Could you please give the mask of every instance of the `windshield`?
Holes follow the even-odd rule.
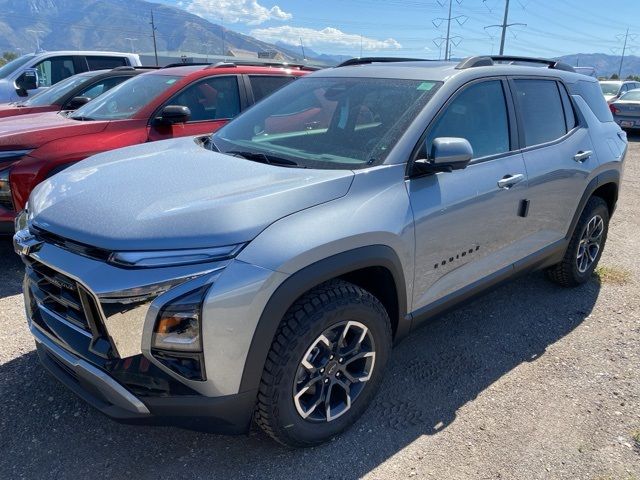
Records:
[[[631,101],[640,101],[640,89],[636,89],[628,92],[624,94],[620,97],[620,100]]]
[[[28,54],[30,55],[25,55],[17,58],[0,67],[0,79],[4,79],[12,73],[17,69],[27,63],[36,56],[32,54]]]
[[[69,118],[83,120],[111,120],[131,118],[142,108],[148,104],[156,97],[171,87],[182,77],[157,74],[141,74],[130,79],[113,88],[75,111]]]
[[[285,163],[311,168],[348,169],[362,168],[382,163],[406,129],[436,91],[441,83],[432,81],[396,79],[348,78],[310,78],[297,80],[268,97],[213,135],[212,140],[215,147],[223,153],[235,154],[247,158],[256,158],[261,155]]]
[[[620,90],[621,84],[619,83],[600,83],[600,86],[604,95],[617,95],[619,90]]]
[[[21,103],[21,105],[30,107],[50,105],[54,104],[76,87],[84,82],[88,79],[100,73],[99,71],[95,71],[84,74],[73,76],[61,81]]]

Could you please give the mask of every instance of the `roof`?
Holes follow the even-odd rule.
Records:
[[[456,77],[468,79],[479,78],[489,76],[505,76],[510,75],[559,77],[570,83],[580,80],[588,80],[592,78],[575,72],[543,66],[535,66],[516,64],[497,63],[493,65],[474,66],[466,68],[458,67],[464,63],[423,60],[419,61],[405,61],[393,62],[385,61],[381,63],[373,62],[360,65],[352,65],[321,70],[311,75],[315,77],[336,77],[379,78],[440,81],[446,81]]]
[[[295,66],[290,67],[280,66],[237,65],[229,64],[213,64],[211,65],[188,65],[163,68],[155,72],[158,74],[177,76],[207,76],[213,74],[272,74],[279,75],[308,73],[307,71]]]

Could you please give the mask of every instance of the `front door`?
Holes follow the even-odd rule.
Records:
[[[472,83],[457,92],[436,120],[427,135],[425,151],[429,153],[432,140],[439,137],[465,137],[474,148],[474,158],[466,169],[409,179],[407,185],[415,221],[416,248],[413,311],[418,310],[465,288],[489,276],[512,268],[512,264],[521,257],[525,234],[520,226],[527,220],[519,215],[522,201],[526,199],[527,185],[526,172],[522,156],[516,149],[513,109],[508,107],[506,79],[491,79]]]
[[[188,122],[182,124],[166,125],[156,124],[151,120],[149,130],[149,141],[154,141],[177,137],[207,134],[215,132],[240,112],[241,106],[237,79],[236,75],[228,76],[219,75],[201,80],[186,87],[175,95],[161,107],[169,105],[179,105],[188,107],[192,113]]]

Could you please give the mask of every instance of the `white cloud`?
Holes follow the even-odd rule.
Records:
[[[278,41],[294,45],[299,44],[301,38],[305,46],[314,47],[337,47],[360,48],[361,42],[363,50],[373,50],[396,49],[401,48],[401,44],[392,38],[381,40],[366,37],[362,37],[357,34],[349,34],[335,28],[327,27],[321,30],[317,30],[309,28],[285,26],[255,29],[250,32],[252,36],[264,41],[274,43]]]
[[[286,21],[292,18],[292,14],[284,11],[278,5],[268,8],[258,3],[258,0],[192,0],[187,5],[186,9],[190,12],[217,23],[223,18],[225,23],[244,23],[250,25],[258,25],[270,20]]]

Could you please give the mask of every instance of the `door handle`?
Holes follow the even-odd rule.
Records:
[[[498,187],[502,189],[508,189],[520,182],[524,180],[525,177],[524,174],[515,174],[513,175],[506,175],[501,179],[497,183]]]
[[[576,162],[581,163],[587,160],[591,156],[593,152],[591,151],[580,151],[573,157]]]

